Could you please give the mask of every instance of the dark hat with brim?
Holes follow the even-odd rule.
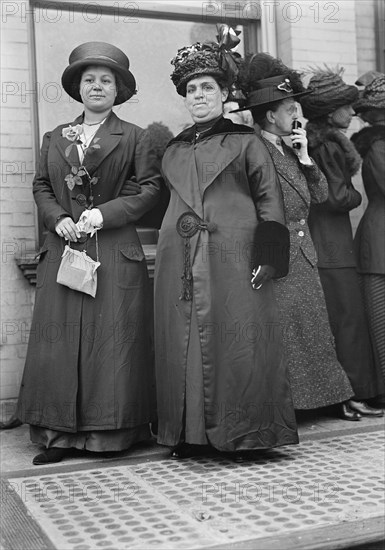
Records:
[[[335,71],[328,68],[325,70],[317,70],[311,78],[307,89],[311,93],[304,98],[301,102],[304,117],[310,120],[328,115],[344,105],[352,105],[358,98],[358,90],[356,86],[346,84],[341,77],[343,73],[343,68]]]
[[[261,80],[256,83],[256,89],[249,93],[244,106],[231,112],[237,112],[262,108],[265,109],[270,104],[274,104],[286,99],[303,96],[309,94],[309,91],[295,92],[291,86],[290,79],[283,75],[278,75]]]
[[[81,76],[84,70],[89,66],[102,66],[107,67],[118,76],[117,95],[114,104],[117,105],[123,103],[132,97],[136,92],[136,82],[134,76],[129,70],[129,59],[120,49],[110,44],[102,42],[87,42],[76,47],[69,56],[69,65],[64,71],[62,77],[62,84],[64,89],[71,97],[77,101],[82,102],[79,88]]]
[[[370,110],[379,109],[385,109],[385,74],[378,73],[381,74],[368,84],[365,88],[361,96],[353,106],[354,110],[357,112],[362,112]]]

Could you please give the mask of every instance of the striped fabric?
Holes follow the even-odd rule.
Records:
[[[381,371],[385,382],[385,275],[367,274],[361,275],[364,293],[365,306],[368,318],[370,332],[376,361],[378,368]]]

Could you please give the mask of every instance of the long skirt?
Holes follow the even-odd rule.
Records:
[[[289,276],[274,281],[274,290],[281,316],[283,332],[283,342],[288,365],[294,406],[297,409],[311,409],[327,406],[347,400],[354,394],[346,373],[337,359],[334,342],[329,323],[324,296],[317,269],[311,265],[300,251],[295,260],[290,266]]]
[[[331,269],[319,268],[319,273],[325,296],[330,323],[336,344],[337,356],[347,375],[353,388],[356,400],[374,398],[383,392],[383,385],[381,373],[377,369],[374,362],[367,321],[364,308],[363,298],[356,269],[352,267]]]
[[[361,277],[364,295],[365,310],[367,314],[370,335],[373,347],[375,362],[378,369],[382,374],[383,380],[385,384],[385,275],[379,274],[362,274]]]
[[[133,427],[133,428],[113,430],[87,431],[72,433],[64,432],[36,426],[30,425],[30,437],[32,442],[46,448],[56,447],[61,448],[74,448],[80,450],[85,450],[95,452],[115,452],[125,450],[129,448],[136,443],[150,438],[151,434],[148,424]]]

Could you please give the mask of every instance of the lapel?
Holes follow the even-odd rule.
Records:
[[[298,161],[294,154],[287,145],[283,143],[283,149],[286,155],[282,155],[274,145],[266,139],[262,138],[272,157],[276,171],[297,193],[308,207],[310,206],[310,198],[307,186],[303,186],[303,182],[307,180],[302,174],[298,165]]]
[[[67,157],[65,153],[66,149],[72,143],[68,139],[64,138],[60,135],[56,143],[56,145],[61,155],[67,164],[71,167],[73,166],[78,167],[80,166],[80,162],[78,152],[75,144],[71,149],[70,155]],[[72,122],[67,125],[75,126],[78,124],[82,124],[83,119],[83,115],[80,115]],[[66,126],[63,126],[64,129]]]
[[[177,146],[168,147],[165,153],[163,160],[162,167],[165,177],[181,198],[198,216],[203,217],[203,209],[202,198],[199,185],[199,181],[195,159],[194,147],[191,143],[179,142]]]
[[[123,134],[121,122],[112,110],[111,113],[96,133],[90,144],[91,146],[94,142],[95,138],[99,138],[98,144],[100,145],[100,149],[89,149],[86,154],[83,162],[91,176],[97,169],[104,160],[119,144]]]
[[[239,155],[239,150],[236,146],[233,150],[223,144],[226,136],[230,134],[254,134],[254,130],[246,126],[236,125],[229,119],[220,118],[203,138],[194,143],[195,133],[195,126],[186,129],[169,143],[163,161],[163,171],[165,176],[184,202],[201,217],[203,216],[203,207],[202,200],[207,189],[226,169]]]
[[[228,147],[224,147],[222,136],[202,140],[196,144],[196,151],[197,169],[201,175],[201,191],[203,196],[208,187],[214,182],[239,155],[239,150],[233,150]]]
[[[114,112],[111,112],[108,117],[96,133],[90,145],[92,145],[95,138],[99,138],[100,149],[89,149],[86,154],[83,163],[87,169],[91,176],[107,156],[116,148],[120,141],[123,133],[121,122]],[[79,167],[80,163],[76,145],[73,146],[68,157],[64,153],[70,144],[69,140],[60,136],[57,142],[57,147],[62,157],[70,167],[74,166]],[[83,114],[78,117],[70,124],[74,126],[83,122]]]

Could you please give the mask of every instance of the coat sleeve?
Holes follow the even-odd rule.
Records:
[[[258,137],[254,136],[249,147],[247,159],[247,166],[250,190],[255,206],[259,223],[256,230],[255,241],[256,254],[254,259],[255,265],[272,265],[275,269],[277,278],[287,275],[289,267],[289,255],[290,243],[289,232],[285,224],[284,208],[282,194],[277,174],[271,157],[266,147]]]
[[[62,217],[71,216],[58,202],[54,193],[51,183],[48,170],[48,152],[51,140],[51,132],[47,132],[43,137],[43,140],[38,168],[33,183],[33,192],[35,201],[44,224],[52,233],[55,229],[56,222]]]
[[[313,159],[313,165],[307,165],[301,164],[302,171],[306,178],[308,187],[310,194],[312,203],[316,204],[325,202],[328,198],[328,187],[327,180],[325,176],[321,171]]]
[[[136,222],[138,220],[158,202],[160,196],[162,180],[161,178],[159,162],[154,151],[151,146],[149,137],[144,131],[137,140],[135,148],[134,163],[134,173],[136,180],[141,186],[141,193],[137,195],[124,197],[119,197],[98,206],[103,216],[103,228],[108,229],[121,227],[127,224]]]
[[[360,193],[355,189],[350,181],[346,182],[346,176],[343,169],[345,162],[344,154],[338,144],[331,142],[327,142],[312,152],[312,156],[319,167],[326,177],[328,184],[328,199],[321,205],[317,208],[338,212],[348,212],[360,205],[362,198]]]

